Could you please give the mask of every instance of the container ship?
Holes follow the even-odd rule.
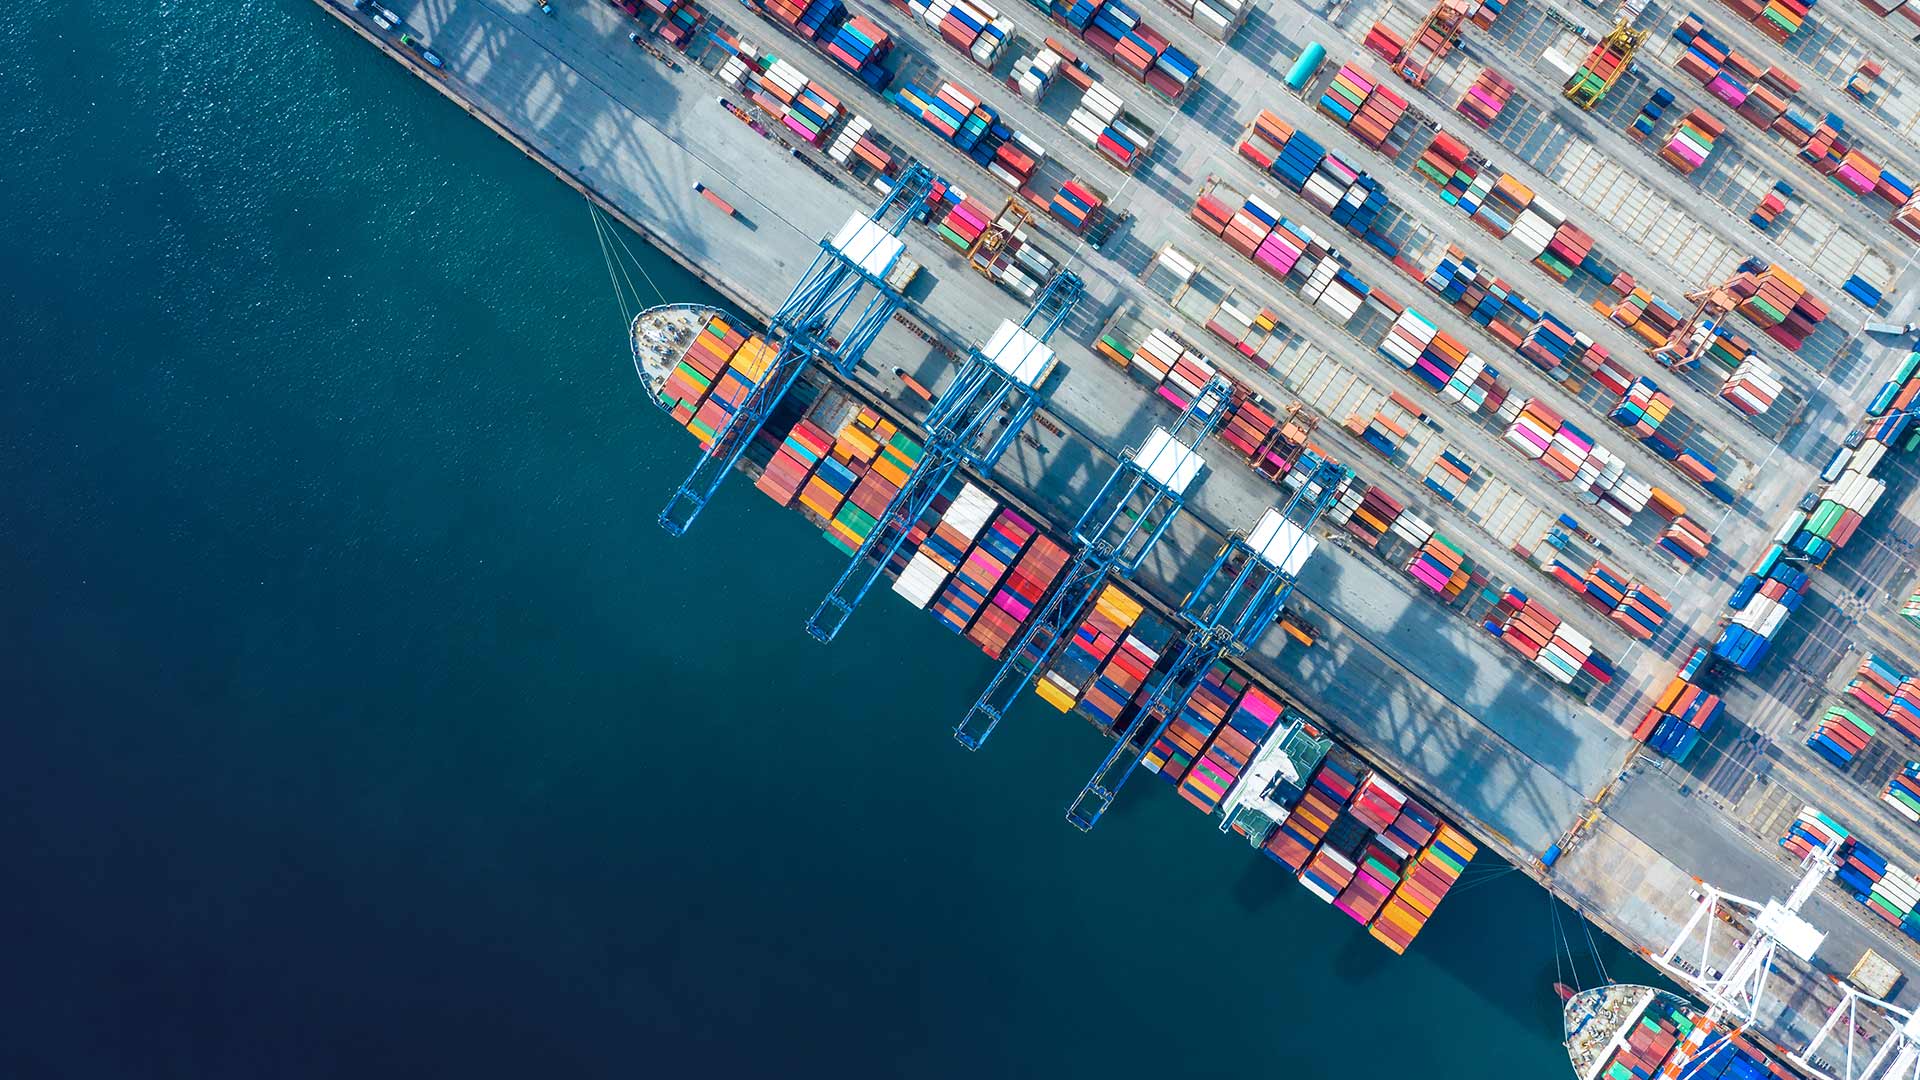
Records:
[[[1798,1080],[1799,1074],[1738,1027],[1717,1023],[1695,1004],[1671,992],[1635,984],[1614,984],[1569,995],[1563,1009],[1565,1044],[1576,1080],[1761,1080],[1770,1076],[1785,1080]]]
[[[1343,745],[1303,710],[1235,664],[1219,660],[1163,732],[1133,723],[1169,674],[1176,625],[1148,596],[1113,582],[1096,597],[1070,638],[1031,646],[1035,696],[1059,712],[1077,714],[1109,738],[1139,738],[1140,764],[1226,833],[1237,836],[1396,954],[1404,952],[1479,851],[1476,843],[1406,786]],[[1014,503],[982,480],[956,472],[931,499],[886,568],[893,592],[990,657],[1000,661],[1047,600],[1072,558],[1071,543],[1051,533],[1042,516]],[[739,463],[767,497],[806,516],[841,553],[855,554],[922,458],[923,446],[913,428],[836,382],[803,377],[778,404]],[[633,322],[635,364],[657,407],[705,444],[764,370],[776,346],[718,309],[677,305],[643,312]]]
[[[665,405],[663,395],[667,383],[676,368],[686,360],[699,334],[717,319],[724,321],[723,313],[718,309],[703,305],[671,304],[644,309],[635,316],[630,325],[630,345],[636,374],[646,388],[650,399],[670,414],[671,408]]]

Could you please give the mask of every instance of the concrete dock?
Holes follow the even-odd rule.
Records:
[[[1920,660],[1920,637],[1873,613],[1917,578],[1911,462],[1877,513],[1873,534],[1894,539],[1849,548],[1843,560],[1873,559],[1869,575],[1837,569],[1821,578],[1822,611],[1809,602],[1805,655],[1776,660],[1728,698],[1736,719],[1687,770],[1637,756],[1626,731],[1679,659],[1711,631],[1728,591],[1811,480],[1900,352],[1857,333],[1861,313],[1823,283],[1845,337],[1829,365],[1792,358],[1808,404],[1791,429],[1768,439],[1696,386],[1675,395],[1700,425],[1749,464],[1738,504],[1710,525],[1716,556],[1683,575],[1626,529],[1600,527],[1611,557],[1667,588],[1677,625],[1643,646],[1597,619],[1593,634],[1621,669],[1615,683],[1585,701],[1561,691],[1493,639],[1375,559],[1329,543],[1302,573],[1295,600],[1323,630],[1313,649],[1287,648],[1275,630],[1248,661],[1388,768],[1425,789],[1484,841],[1634,948],[1661,948],[1690,908],[1686,885],[1698,876],[1751,896],[1785,895],[1798,871],[1770,842],[1804,800],[1874,831],[1876,845],[1920,867],[1920,831],[1891,827],[1869,792],[1830,796],[1788,724],[1807,715],[1808,678],[1824,690],[1847,665],[1844,644],[1868,633]],[[765,318],[811,261],[819,240],[878,194],[742,124],[718,103],[727,91],[692,61],[673,71],[627,41],[628,17],[600,0],[569,0],[549,19],[529,0],[391,0],[386,4],[445,61],[436,71],[342,0],[315,2],[755,315]],[[1208,274],[1248,290],[1370,384],[1411,393],[1415,383],[1371,349],[1337,332],[1184,216],[1201,184],[1216,174],[1249,191],[1260,177],[1232,154],[1231,141],[1260,108],[1275,109],[1353,162],[1369,159],[1353,137],[1279,87],[1288,46],[1318,38],[1343,59],[1368,21],[1287,5],[1261,9],[1229,48],[1208,40],[1166,8],[1153,8],[1154,23],[1207,65],[1205,85],[1177,109],[1131,83],[1128,98],[1160,126],[1158,147],[1136,175],[1121,174],[899,13],[876,2],[865,8],[952,78],[986,90],[1015,124],[1033,132],[1132,219],[1100,252],[1057,229],[1049,237],[1087,281],[1089,299],[1054,342],[1066,367],[1044,411],[1060,434],[1038,429],[1005,460],[996,479],[1058,526],[1074,521],[1117,454],[1172,414],[1088,347],[1109,316],[1125,310],[1204,342],[1141,278],[1166,243],[1203,260]],[[1178,601],[1227,531],[1248,527],[1278,496],[1271,484],[1210,446],[1211,468],[1137,583],[1163,602]],[[927,266],[909,316],[952,348],[963,349],[1023,307],[922,230],[908,231],[909,253]],[[844,73],[744,8],[728,4],[713,13],[822,81],[905,150],[992,202],[1004,197],[925,129],[902,120]],[[925,409],[890,373],[896,365],[937,390],[951,366],[949,354],[894,326],[880,336],[856,377],[865,393],[911,419]],[[1812,916],[1830,935],[1821,959],[1843,973],[1869,946],[1920,971],[1920,950],[1834,892]],[[1543,279],[1398,174],[1381,173],[1396,201],[1421,229],[1454,239],[1531,292],[1547,292]],[[1558,512],[1566,496],[1482,430],[1449,417],[1446,434],[1531,502]],[[1633,164],[1655,194],[1699,203],[1681,177],[1645,166],[1644,151],[1588,115],[1556,108],[1553,120]],[[1344,252],[1362,277],[1389,287],[1467,342],[1484,336],[1362,244]],[[1670,298],[1699,284],[1595,217],[1581,220],[1615,259]],[[1329,420],[1315,436],[1381,485],[1422,494]],[[1463,521],[1459,527],[1502,572],[1582,620],[1575,603],[1525,575],[1539,573]],[[1516,390],[1589,414],[1591,405],[1523,363],[1504,363]],[[1913,319],[1920,266],[1896,250],[1893,320]],[[1632,347],[1625,333],[1556,294],[1549,303],[1622,354]],[[1212,358],[1277,401],[1299,397],[1285,382],[1218,349]],[[1756,236],[1728,212],[1700,210],[1700,237],[1751,247]],[[1469,47],[1537,84],[1542,78],[1494,37],[1470,36]],[[1667,483],[1673,473],[1637,442],[1608,438],[1639,474]],[[1835,220],[1894,249],[1857,209],[1823,195]],[[1029,7],[1007,11],[1030,41],[1059,31]],[[1551,872],[1538,857],[1584,818],[1591,820]],[[1528,165],[1470,127],[1491,158],[1525,175]],[[1273,194],[1296,221],[1323,222],[1296,195]],[[1063,765],[1062,803],[1094,762]],[[703,182],[739,210],[729,219],[694,191]],[[967,704],[924,722],[952,724]],[[758,498],[739,483],[720,498]],[[1445,508],[1420,509],[1451,524]]]

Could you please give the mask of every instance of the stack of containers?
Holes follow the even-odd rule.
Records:
[[[1215,368],[1207,358],[1190,348],[1181,351],[1169,369],[1157,392],[1158,396],[1177,409],[1184,410],[1188,405],[1215,376]]]
[[[1582,368],[1591,366],[1583,363],[1595,345],[1591,338],[1575,331],[1550,312],[1541,311],[1538,323],[1525,334],[1515,351],[1543,371],[1550,373],[1579,364]]]
[[[1383,833],[1390,829],[1407,800],[1406,794],[1397,786],[1375,771],[1369,773],[1365,781],[1359,785],[1351,802],[1350,812],[1374,833]]]
[[[1609,413],[1609,419],[1638,438],[1644,439],[1654,434],[1672,411],[1672,399],[1649,378],[1641,377],[1628,386],[1620,401]]]
[[[823,527],[829,525],[857,483],[858,476],[848,464],[833,456],[828,456],[819,461],[814,473],[802,490],[800,504],[803,509],[818,516]]]
[[[751,7],[792,29],[801,36],[812,40],[819,36],[818,32],[827,21],[844,16],[845,6],[836,0],[766,0],[752,0]]]
[[[1920,762],[1907,762],[1900,771],[1892,776],[1881,794],[1881,800],[1912,823],[1920,824]]]
[[[1443,822],[1434,811],[1417,800],[1408,798],[1391,824],[1379,833],[1380,844],[1404,862],[1413,858],[1433,837]]]
[[[1223,200],[1216,190],[1199,195],[1189,213],[1190,218],[1213,235],[1226,239],[1225,235],[1237,212]],[[1257,246],[1258,240],[1252,242]]]
[[[853,159],[857,157],[860,161],[881,173],[889,172],[892,162],[891,156],[874,141],[872,122],[862,117],[855,116],[845,125],[827,152],[828,159],[853,169]]]
[[[1358,866],[1351,857],[1326,844],[1317,851],[1298,875],[1299,881],[1311,892],[1329,904],[1333,904],[1352,881]]]
[[[1702,737],[1709,732],[1724,711],[1721,699],[1682,677],[1676,676],[1668,684],[1633,731],[1632,737],[1672,760],[1684,762]]]
[[[1138,699],[1142,687],[1172,640],[1173,630],[1171,626],[1150,612],[1143,612],[1127,632],[1079,703],[1079,709],[1108,731],[1117,731]]]
[[[1876,655],[1869,654],[1858,667],[1854,677],[1848,682],[1847,693],[1877,716],[1885,716],[1889,710],[1891,698],[1904,678]]]
[[[1750,416],[1765,413],[1785,390],[1784,384],[1770,364],[1757,356],[1744,361],[1735,368],[1720,390],[1720,396],[1741,412]]]
[[[963,196],[961,200],[953,205],[935,228],[936,233],[962,254],[970,253],[993,218],[993,211],[988,206],[969,196]]]
[[[976,619],[967,635],[990,659],[1001,660],[1016,635],[1038,607],[1069,558],[1068,551],[1042,533],[1034,538],[1003,580],[990,603]]]
[[[1358,779],[1357,771],[1329,755],[1317,771],[1303,796],[1284,821],[1268,835],[1261,848],[1268,856],[1297,874],[1303,869],[1354,792]]]
[[[1610,619],[1637,640],[1650,640],[1658,631],[1670,615],[1671,607],[1662,595],[1637,582],[1628,588],[1621,602],[1610,614]]]
[[[1018,59],[1008,77],[1008,84],[1030,103],[1037,105],[1042,101],[1053,80],[1060,72],[1065,61],[1063,56],[1056,50],[1044,47],[1032,55]]]
[[[1473,564],[1465,555],[1464,549],[1436,532],[1428,538],[1410,560],[1406,568],[1407,573],[1430,589],[1442,595],[1443,600],[1450,602],[1459,596],[1471,579]]]
[[[986,491],[968,481],[961,488],[931,533],[926,538],[895,581],[893,589],[916,607],[924,609],[930,605],[948,579],[959,567],[972,542],[999,507]]]
[[[1774,188],[1763,198],[1749,218],[1750,224],[1763,231],[1770,231],[1773,225],[1786,210],[1792,194],[1791,188],[1783,181],[1776,184]]]
[[[1587,232],[1569,223],[1562,222],[1542,250],[1534,259],[1534,263],[1563,285],[1593,250],[1594,240]]]
[[[1836,768],[1844,769],[1864,750],[1874,734],[1874,727],[1848,708],[1836,705],[1828,708],[1818,720],[1815,732],[1807,739],[1807,745]]]
[[[1349,270],[1343,261],[1333,258],[1323,258],[1316,264],[1299,294],[1302,301],[1319,307],[1327,312],[1334,324],[1343,326],[1356,315],[1371,289]]]
[[[1404,860],[1395,856],[1376,841],[1370,839],[1359,854],[1355,871],[1349,883],[1333,902],[1335,907],[1364,927],[1372,923],[1400,881]]]
[[[1318,255],[1313,253],[1325,247],[1312,231],[1283,217],[1258,243],[1252,254],[1253,260],[1272,276],[1283,279],[1306,259],[1309,266]]]
[[[1224,722],[1249,684],[1248,679],[1221,661],[1210,669],[1186,704],[1141,758],[1141,765],[1171,784],[1178,785],[1203,752],[1206,745]]]
[[[1683,175],[1689,175],[1702,165],[1711,154],[1717,138],[1724,133],[1724,126],[1703,109],[1695,108],[1679,121],[1659,157]]]
[[[1534,195],[1532,190],[1512,175],[1503,174],[1490,187],[1473,212],[1473,220],[1485,230],[1499,237],[1508,236],[1522,212],[1532,203]]]
[[[1553,444],[1555,434],[1563,423],[1562,416],[1538,400],[1529,400],[1522,405],[1520,412],[1506,432],[1506,439],[1528,458],[1537,460],[1543,458]]]
[[[1920,900],[1920,886],[1911,873],[1887,863],[1862,902],[1875,914],[1894,927],[1902,928]],[[1856,843],[1856,849],[1862,846]]]
[[[836,438],[834,458],[847,462],[859,478],[823,534],[829,541],[851,556],[868,536],[917,461],[919,446],[869,410],[864,410]]]
[[[1844,852],[1844,859],[1836,871],[1835,880],[1862,902],[1889,868],[1886,860],[1858,838],[1850,837],[1841,829],[1840,851]],[[1806,827],[1812,814],[1811,807],[1804,809],[1794,825]],[[1819,830],[1808,827],[1807,831],[1819,836]],[[1813,819],[1823,824],[1825,819]]]
[[[1327,152],[1323,146],[1303,132],[1292,131],[1278,155],[1274,160],[1268,171],[1287,188],[1297,193],[1303,189],[1307,180],[1325,157]]]
[[[1200,71],[1198,64],[1172,45],[1165,36],[1149,27],[1129,4],[1119,0],[1096,4],[1075,0],[1052,0],[1047,10],[1081,31],[1082,39],[1107,55],[1123,70],[1171,100],[1181,100],[1199,80]],[[1091,11],[1084,23],[1075,21],[1083,8]]]
[[[1079,234],[1096,221],[1103,204],[1103,198],[1092,189],[1077,180],[1068,180],[1050,200],[1049,211],[1054,217],[1064,223],[1072,233]]]
[[[1428,345],[1439,333],[1436,326],[1414,309],[1406,307],[1391,326],[1378,347],[1380,352],[1404,368],[1412,369],[1418,364]]]
[[[1293,133],[1293,127],[1270,111],[1262,110],[1243,133],[1236,149],[1241,156],[1252,162],[1264,172],[1269,170]]]
[[[1842,286],[1843,292],[1870,310],[1878,310],[1883,300],[1882,291],[1857,275],[1852,275]]]
[[[1791,350],[1797,351],[1820,321],[1828,314],[1827,306],[1813,297],[1799,279],[1777,265],[1769,264],[1757,272],[1751,283],[1754,291],[1739,304],[1737,311],[1765,329],[1770,337]]]
[[[832,437],[809,421],[801,420],[792,430],[776,451],[755,485],[781,506],[791,505],[822,459],[826,457],[834,444]]]
[[[1369,548],[1376,546],[1405,509],[1377,486],[1369,486],[1357,501],[1357,505],[1345,523],[1348,531],[1358,538]]]
[[[1376,85],[1347,126],[1359,141],[1370,148],[1381,151],[1395,128],[1408,109],[1408,101],[1384,85]]]
[[[1131,170],[1150,146],[1150,138],[1131,118],[1123,115],[1125,105],[1118,96],[1096,83],[1089,87],[1067,121],[1068,131],[1125,170]]]
[[[1468,148],[1456,138],[1443,131],[1437,131],[1432,141],[1415,164],[1415,170],[1432,183],[1445,188],[1452,182],[1467,160]]]
[[[1230,41],[1235,32],[1245,21],[1253,6],[1252,0],[1167,0],[1173,7],[1186,15],[1207,35],[1222,42]]]
[[[1142,614],[1143,606],[1122,591],[1117,585],[1110,584],[1104,587],[1073,636],[1058,653],[1051,668],[1035,683],[1035,693],[1061,712],[1072,710],[1119,644],[1121,638]]]
[[[1689,518],[1682,516],[1674,519],[1653,544],[1658,549],[1688,564],[1704,557],[1711,542],[1711,535]]]
[[[1349,63],[1340,68],[1318,102],[1318,109],[1337,120],[1343,127],[1350,124],[1375,86],[1375,81]]]
[[[662,404],[668,407],[675,422],[683,426],[691,421],[714,383],[747,338],[722,317],[712,316],[669,374],[660,393]]]
[[[749,396],[753,388],[764,375],[777,351],[756,335],[742,344],[729,360],[726,369],[715,379],[707,396],[685,426],[705,448],[730,425],[732,418]]]
[[[1515,88],[1510,81],[1490,68],[1485,68],[1457,102],[1456,110],[1482,129],[1490,128],[1512,96]]]
[[[1637,142],[1643,141],[1654,132],[1667,106],[1671,105],[1674,99],[1672,93],[1664,88],[1658,88],[1630,125],[1627,132],[1630,138]]]
[[[964,634],[986,605],[991,595],[1037,530],[1035,526],[1011,508],[1001,510],[965,557],[932,608],[936,619],[956,633]]]
[[[1217,729],[1202,755],[1188,771],[1180,786],[1180,795],[1204,813],[1213,813],[1258,751],[1281,714],[1281,703],[1256,687],[1248,687],[1223,725]]]
[[[1848,830],[1812,806],[1806,804],[1800,811],[1778,843],[1797,860],[1804,860],[1816,850],[1831,850],[1838,854],[1851,851],[1852,837]],[[1856,891],[1864,893],[1871,888],[1872,878],[1864,876],[1869,864],[1848,859],[1838,865],[1836,877],[1842,884],[1851,886],[1851,881],[1858,880],[1862,886]],[[1874,868],[1874,878],[1884,864],[1876,864]]]
[[[883,89],[890,77],[883,65],[892,47],[891,39],[885,31],[863,16],[855,16],[840,26],[825,48],[831,58],[875,89]]]
[[[1905,600],[1899,612],[1900,617],[1915,625],[1920,627],[1920,591],[1916,591]]]
[[[966,54],[980,67],[991,70],[1012,33],[1013,25],[991,6],[974,0],[907,0],[907,9],[952,47]]]
[[[1370,928],[1371,934],[1396,953],[1403,953],[1477,853],[1477,846],[1456,828],[1442,823],[1430,842],[1413,861]]]
[[[1909,238],[1915,240],[1920,240],[1920,194],[1908,197],[1895,212],[1892,221],[1896,228]]]

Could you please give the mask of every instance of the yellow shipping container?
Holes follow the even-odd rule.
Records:
[[[1035,683],[1036,694],[1061,712],[1069,712],[1075,705],[1077,700],[1044,677]]]

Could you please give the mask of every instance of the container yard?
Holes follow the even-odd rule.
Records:
[[[1867,1076],[1833,1043],[1837,1010],[1880,1010],[1850,1029],[1902,1052],[1899,1018],[1920,996],[1883,971],[1920,969],[1920,718],[1920,528],[1913,519],[1920,212],[1914,51],[1885,47],[1904,10],[1834,0],[1596,12],[1552,3],[1282,5],[1075,3],[572,4],[549,20],[518,0],[488,6],[391,3],[392,28],[349,3],[315,2],[727,295],[738,312],[663,309],[629,333],[644,395],[688,435],[681,489],[654,492],[673,531],[696,532],[706,500],[767,498],[808,519],[846,573],[813,617],[793,612],[794,649],[823,647],[863,601],[913,604],[999,666],[978,702],[932,702],[905,723],[950,728],[990,766],[992,731],[1077,718],[1088,726],[1086,762],[1062,762],[1061,806],[1084,829],[1115,799],[1176,798],[1198,813],[1193,843],[1232,838],[1395,954],[1408,950],[1474,859],[1511,862],[1664,970],[1688,996],[1622,985],[1565,994],[1571,1064],[1579,1075]],[[1770,983],[1762,1003],[1740,996],[1736,977]]]

